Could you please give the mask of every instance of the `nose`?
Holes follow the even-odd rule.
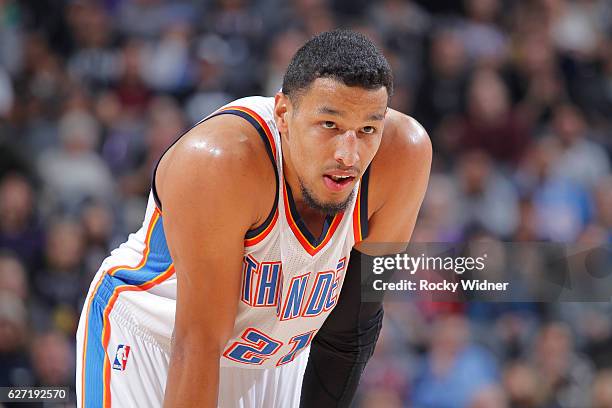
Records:
[[[346,132],[338,136],[338,142],[335,151],[335,160],[342,165],[346,167],[350,167],[354,166],[357,162],[359,158],[357,142],[357,136],[355,131],[351,130],[347,130]]]

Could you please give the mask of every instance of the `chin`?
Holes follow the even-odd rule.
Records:
[[[303,198],[308,206],[327,215],[335,215],[339,213],[345,212],[348,208],[355,193],[352,189],[349,194],[342,198],[330,199],[326,199],[315,195],[309,190],[302,185],[301,188]]]

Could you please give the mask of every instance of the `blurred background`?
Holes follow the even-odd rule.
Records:
[[[378,0],[192,0],[0,0],[0,385],[74,385],[74,339],[79,312],[90,281],[107,254],[141,226],[153,165],[167,146],[186,129],[219,106],[241,96],[275,94],[289,60],[300,45],[317,32],[347,26],[365,33],[378,43],[394,68],[396,90],[390,106],[414,116],[430,132],[435,152],[430,185],[413,238],[417,242],[459,242],[483,238],[502,241],[612,244],[612,0]],[[417,301],[388,303],[383,335],[362,380],[356,407],[479,408],[483,407],[612,408],[612,308],[610,303],[462,303]]]

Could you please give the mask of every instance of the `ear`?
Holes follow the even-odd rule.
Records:
[[[283,92],[278,92],[275,96],[274,116],[277,127],[280,133],[286,135],[288,132],[288,123],[289,113],[291,109],[291,102],[287,96]]]

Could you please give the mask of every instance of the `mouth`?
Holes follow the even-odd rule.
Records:
[[[331,190],[335,192],[340,192],[350,186],[355,179],[355,176],[349,175],[325,174],[323,177],[325,185]]]

